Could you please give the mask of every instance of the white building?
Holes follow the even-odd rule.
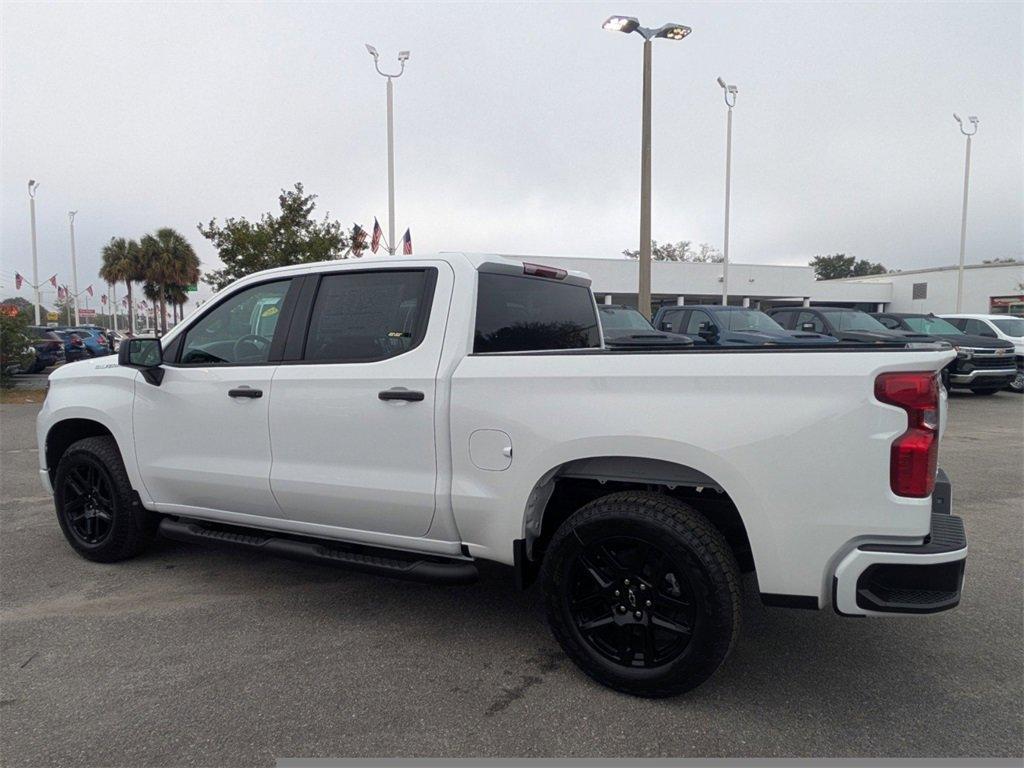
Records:
[[[957,269],[953,267],[906,271],[860,278],[824,281],[817,281],[810,266],[734,264],[729,267],[730,304],[766,307],[793,304],[850,306],[868,311],[927,312],[943,313],[955,311]],[[965,268],[963,312],[1001,312],[1024,313],[1024,261],[1005,264],[970,265]],[[722,264],[656,261],[652,265],[652,302],[655,307],[666,304],[721,303]],[[589,273],[599,301],[635,306],[637,298],[638,261],[623,258],[554,257],[509,254],[513,258]]]

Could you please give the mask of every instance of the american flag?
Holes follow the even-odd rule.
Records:
[[[49,280],[50,284],[51,283],[54,288],[58,288],[59,287],[57,281],[57,277],[54,273]]]
[[[63,286],[58,286],[57,291],[57,296],[58,300],[64,300],[67,296],[67,289]]]
[[[89,295],[90,296],[94,296],[93,288],[91,284],[87,287],[86,291]]]
[[[367,233],[357,224],[353,224],[353,233],[350,251],[357,256],[359,256],[361,251],[366,248],[366,243]]]
[[[106,294],[102,294],[100,298],[101,302],[101,304],[106,305],[108,301],[108,298]]]
[[[383,233],[378,221],[375,216],[370,249],[375,255],[379,248],[381,238],[382,240]]]
[[[403,236],[402,241],[402,251],[403,255],[412,255],[413,251],[412,249],[412,245],[410,229],[407,229]]]
[[[23,283],[25,282],[23,277],[19,273],[15,272],[15,278],[16,290],[20,290]]]

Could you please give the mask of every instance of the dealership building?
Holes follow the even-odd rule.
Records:
[[[863,277],[824,281],[816,280],[812,267],[732,263],[729,269],[730,304],[764,308],[793,304],[841,306],[871,311],[951,313],[955,311],[957,272],[956,266],[904,271]],[[1024,260],[1010,263],[969,265],[965,267],[962,313],[1024,313]],[[652,305],[721,303],[722,264],[654,261],[652,265]],[[638,261],[625,258],[600,258],[509,255],[514,258],[588,273],[599,302],[637,306]]]

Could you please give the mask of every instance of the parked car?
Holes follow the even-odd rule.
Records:
[[[63,340],[64,344],[65,357],[67,362],[75,362],[80,360],[89,358],[93,356],[80,335],[74,332],[62,329],[55,329],[54,332]]]
[[[121,342],[127,337],[127,333],[119,331],[109,330],[106,333],[107,338],[111,343],[112,349],[115,353],[119,350]]]
[[[620,305],[599,304],[598,316],[601,322],[603,337],[606,344],[617,348],[627,347],[651,349],[662,346],[692,346],[695,340],[683,335],[659,332],[637,309]]]
[[[62,329],[78,336],[84,344],[90,356],[94,357],[105,356],[112,353],[110,345],[103,332],[92,328],[75,327]]]
[[[990,395],[1012,384],[1017,374],[1017,365],[1014,359],[1014,345],[1009,342],[982,336],[969,335],[942,318],[926,314],[889,312],[872,314],[874,318],[891,330],[917,332],[948,341],[957,352],[957,357],[943,369],[943,383],[948,388],[966,388],[977,394]]]
[[[997,339],[1013,343],[1015,350],[1015,360],[1017,367],[1017,373],[1009,388],[1018,393],[1024,393],[1024,319],[1012,315],[984,314],[945,314],[940,316],[966,333],[983,337],[987,339]]]
[[[225,288],[162,339],[131,339],[122,345],[116,365],[97,359],[57,369],[37,421],[40,479],[54,497],[58,521],[71,548],[92,561],[109,562],[136,556],[157,534],[434,583],[461,584],[476,579],[479,559],[510,565],[522,587],[540,576],[548,622],[565,652],[587,675],[619,691],[657,698],[695,688],[718,668],[739,636],[742,572],[753,572],[764,603],[860,616],[929,613],[953,608],[960,599],[967,546],[962,520],[949,514],[949,482],[935,466],[948,406],[938,379],[953,350],[827,345],[769,357],[755,346],[622,350],[602,346],[597,307],[585,275],[496,256],[451,254],[296,265],[252,274]]]
[[[11,344],[0,347],[0,367],[5,375],[10,375],[32,372],[35,367],[37,354],[29,336],[22,334],[20,340],[16,337],[11,339]]]
[[[790,330],[827,334],[845,342],[876,344],[939,342],[939,340],[922,333],[891,330],[882,325],[877,319],[860,310],[835,307],[776,307],[768,310],[768,314],[783,327]]]
[[[805,331],[787,331],[765,313],[755,309],[717,305],[662,306],[655,315],[654,324],[657,329],[669,332],[683,333],[700,339],[698,343],[724,346],[741,345],[773,345],[836,344],[838,340],[825,334]]]
[[[42,326],[29,326],[26,330],[35,351],[35,360],[31,367],[26,369],[26,373],[39,373],[50,367],[63,364],[66,360],[64,339],[52,329]]]

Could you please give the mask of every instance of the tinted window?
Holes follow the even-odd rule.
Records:
[[[904,319],[907,325],[914,331],[927,334],[952,335],[961,335],[961,331],[949,322],[940,318],[939,317],[909,317]]]
[[[665,331],[675,331],[679,326],[683,314],[683,310],[675,310],[665,312],[659,325],[659,329]]]
[[[290,283],[286,280],[251,287],[228,297],[188,329],[179,363],[184,365],[257,364],[266,362],[282,305]]]
[[[710,317],[706,312],[700,311],[692,311],[688,319],[684,333],[697,335],[702,328],[707,329],[713,322]]]
[[[380,271],[341,273],[322,277],[313,308],[306,342],[304,360],[316,362],[363,362],[386,359],[407,352],[418,344],[424,332],[428,313],[427,290],[428,274],[426,270],[378,270]]]
[[[476,353],[551,350],[598,347],[600,343],[597,318],[590,290],[582,286],[528,277],[486,273],[480,273],[474,346]]]
[[[781,312],[775,312],[770,315],[772,319],[785,329],[793,329],[791,324],[794,316],[794,313],[790,311],[783,311]]]
[[[813,332],[824,334],[826,331],[825,325],[821,318],[816,313],[810,312],[800,312],[797,317],[796,330],[804,331],[804,323],[811,323],[813,326]]]
[[[966,320],[962,318],[953,318],[948,321],[961,331],[965,331],[966,325]]]
[[[599,316],[604,329],[621,330],[652,331],[652,326],[638,310],[628,308],[600,306],[599,311]]]
[[[1024,319],[1012,318],[1001,318],[990,321],[999,328],[1005,335],[1013,337],[1024,337]]]
[[[975,319],[966,319],[965,332],[971,334],[994,338],[996,337],[995,332],[990,329],[987,324],[982,321]]]
[[[777,322],[766,314],[758,310],[729,310],[716,313],[719,323],[724,325],[726,329],[734,331],[749,331],[773,333],[783,330]]]
[[[898,330],[901,326],[901,321],[895,318],[887,316],[881,316],[876,319],[886,327],[893,330]],[[909,318],[907,321],[909,325],[913,325]]]
[[[828,312],[829,322],[840,331],[864,331],[875,332],[888,330],[878,321],[866,313],[856,310]]]

